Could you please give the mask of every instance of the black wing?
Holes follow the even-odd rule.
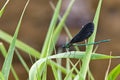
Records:
[[[73,39],[68,43],[70,44],[83,41],[91,36],[94,30],[94,24],[91,22],[85,25],[84,26],[78,34],[73,37]]]

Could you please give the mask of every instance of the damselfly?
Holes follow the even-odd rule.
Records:
[[[72,46],[84,46],[98,44],[104,42],[109,42],[110,40],[111,39],[97,41],[97,42],[85,44],[75,44],[75,43],[84,41],[85,39],[89,38],[92,34],[94,30],[94,24],[91,22],[87,24],[83,26],[83,27],[78,34],[77,34],[73,37],[71,41],[64,45],[63,44],[63,48],[70,48]]]

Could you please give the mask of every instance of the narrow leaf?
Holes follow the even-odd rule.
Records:
[[[5,80],[8,80],[8,77],[10,72],[10,68],[11,66],[14,53],[15,45],[17,37],[19,31],[20,25],[21,27],[21,22],[23,18],[24,13],[29,2],[29,0],[28,0],[25,6],[19,21],[14,35],[13,37],[12,44],[11,42],[10,46],[8,50],[8,53],[5,59],[5,61],[2,68],[2,72],[4,76]]]
[[[33,57],[39,58],[40,56],[40,52],[39,52],[33,48],[19,40],[16,40],[16,42],[15,47],[16,47],[25,52],[29,54],[30,55],[35,56]],[[11,44],[12,42],[12,38],[13,40],[12,36],[5,32],[1,30],[0,31],[0,39],[1,39]]]
[[[0,18],[1,18],[4,12],[7,5],[10,0],[7,0],[6,2],[0,11]]]
[[[55,11],[53,15],[53,17],[51,21],[47,35],[42,49],[42,53],[41,57],[43,57],[47,56],[47,52],[49,41],[53,33],[54,28],[55,30],[55,25],[56,25],[59,14],[62,2],[62,0],[59,0],[56,7]]]
[[[5,58],[7,54],[7,50],[6,50],[4,45],[1,43],[0,44],[0,50],[2,54],[4,57]],[[16,72],[11,64],[11,70],[15,79],[15,80],[19,80],[19,79]]]
[[[109,74],[107,80],[116,80],[116,79],[120,74],[120,64],[119,64],[113,69],[112,70]]]

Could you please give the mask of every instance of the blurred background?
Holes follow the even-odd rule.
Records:
[[[23,19],[18,38],[19,39],[27,44],[28,44],[39,51],[41,51],[44,40],[49,27],[49,24],[53,14],[53,11],[49,3],[51,1],[56,5],[57,0],[31,0],[26,11],[25,15]],[[102,8],[101,10],[98,28],[96,41],[98,40],[107,39],[111,39],[110,43],[100,44],[98,49],[97,50],[98,53],[110,54],[110,50],[112,53],[112,55],[120,55],[120,41],[119,43],[120,37],[120,0],[103,0]],[[67,19],[66,24],[68,27],[73,36],[80,31],[80,30],[82,26],[83,25],[93,20],[96,8],[99,0],[76,0],[70,14]],[[0,30],[2,30],[12,35],[13,35],[17,25],[19,19],[25,4],[27,0],[11,0],[9,4],[8,4],[4,14],[3,15],[0,19]],[[95,80],[103,80],[104,78],[105,73],[107,69],[108,64],[108,60],[100,60],[96,61],[91,61],[90,67],[93,74],[95,78]],[[28,74],[27,73],[24,69],[20,62],[18,62],[18,60],[14,55],[14,58],[13,65],[18,74],[19,74],[20,80],[25,80],[28,78]],[[63,0],[63,3],[61,9],[61,15],[64,14],[65,11],[68,5],[70,0]],[[63,38],[58,41],[58,44],[59,42],[58,46],[64,44],[65,41],[67,36],[63,29],[63,32],[60,37]],[[112,59],[111,67],[110,69],[114,68],[116,65],[120,63],[120,60],[118,59]],[[22,55],[27,62],[30,67],[32,64],[30,60],[29,61],[29,56],[22,52]],[[0,53],[0,67],[1,69],[4,59]],[[1,9],[5,2],[5,0],[1,0],[0,3],[0,9]],[[51,75],[48,75],[48,79],[51,80],[53,80]],[[8,44],[1,40],[0,41],[5,43],[7,49],[9,46]],[[12,73],[9,80],[14,80],[13,77]]]

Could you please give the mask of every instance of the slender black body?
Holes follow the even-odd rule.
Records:
[[[87,24],[83,26],[83,27],[78,34],[75,35],[70,42],[63,46],[63,48],[67,48],[71,47],[73,43],[75,43],[83,41],[91,36],[94,30],[94,24],[91,22]]]

